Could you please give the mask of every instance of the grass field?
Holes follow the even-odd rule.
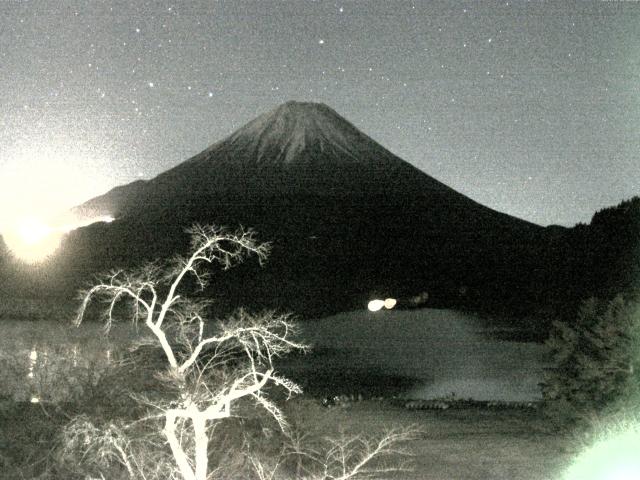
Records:
[[[411,471],[389,474],[382,478],[413,480],[557,480],[575,455],[568,438],[546,431],[543,418],[536,411],[508,410],[495,411],[475,409],[437,411],[412,411],[380,401],[367,401],[351,404],[347,407],[323,408],[316,399],[300,398],[288,404],[287,411],[290,418],[295,418],[306,433],[319,437],[326,436],[335,437],[343,433],[374,436],[390,428],[414,426],[422,432],[407,446],[412,455],[409,461]],[[63,424],[64,418],[48,418],[38,405],[24,404],[19,407],[0,409],[0,472],[1,479],[30,478],[30,472],[37,472],[45,461],[44,456],[54,444],[53,433],[57,424]]]
[[[386,478],[419,480],[557,480],[576,454],[572,439],[548,430],[539,411],[470,409],[435,411],[411,411],[384,402],[368,401],[352,404],[345,408],[326,409],[313,402],[301,402],[297,408],[304,410],[305,425],[321,434],[334,435],[343,428],[346,433],[363,433],[373,435],[387,428],[414,425],[422,432],[417,440],[411,443],[413,472],[402,472]]]
[[[385,476],[390,479],[459,480],[524,479],[556,480],[575,455],[569,440],[550,431],[538,410],[464,408],[434,411],[405,409],[397,398],[431,398],[453,393],[459,398],[528,400],[537,395],[535,388],[544,360],[544,349],[539,345],[491,340],[483,334],[482,327],[473,317],[449,311],[424,310],[417,312],[387,312],[377,316],[366,312],[352,312],[301,325],[302,337],[315,346],[315,353],[283,361],[280,369],[304,385],[306,394],[285,404],[287,413],[307,433],[318,438],[346,434],[374,436],[390,428],[415,426],[421,433],[409,446],[413,471]],[[12,382],[3,382],[0,394],[0,478],[31,478],[42,469],[69,412],[53,409],[45,403],[28,403],[35,394],[46,398],[48,389],[54,384],[62,395],[73,395],[73,390],[61,390],[60,376],[97,368],[105,364],[104,352],[116,350],[131,343],[139,333],[127,323],[117,326],[106,339],[99,323],[88,323],[77,329],[68,323],[22,320],[2,321],[3,334],[0,338],[0,350],[4,373],[18,375]],[[320,405],[324,395],[363,393],[366,400],[329,408]],[[23,388],[19,403],[11,390],[17,386]],[[34,386],[38,373],[43,372],[43,383]],[[83,392],[76,392],[74,398],[81,398]]]

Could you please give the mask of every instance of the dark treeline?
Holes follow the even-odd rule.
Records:
[[[396,205],[344,204],[294,201],[274,207],[269,204],[228,204],[213,213],[206,201],[200,210],[192,205],[147,212],[144,221],[128,217],[110,224],[97,224],[71,234],[54,260],[36,267],[20,265],[5,251],[0,262],[2,273],[1,294],[39,297],[52,295],[68,299],[97,272],[168,257],[189,247],[184,227],[195,221],[234,226],[240,224],[254,227],[263,239],[273,242],[273,252],[265,269],[246,264],[227,274],[205,294],[213,296],[222,309],[226,304],[277,308],[309,317],[363,308],[373,296],[393,296],[400,299],[399,307],[450,307],[509,316],[516,325],[535,330],[543,337],[554,317],[570,321],[582,301],[593,296],[606,300],[636,288],[640,279],[640,198],[636,197],[596,213],[589,225],[579,224],[571,228],[552,226],[543,228],[522,222],[515,227],[497,215],[473,216],[450,205],[425,212],[424,204],[404,204],[401,216]],[[426,292],[419,306],[409,300]],[[438,218],[446,213],[452,220]]]
[[[619,294],[631,295],[638,289],[640,278],[640,197],[634,197],[613,207],[603,209],[594,214],[589,225],[579,224],[565,232],[552,247],[549,269],[557,272],[550,297],[553,304],[565,316],[574,314],[580,301],[593,297],[609,301]]]

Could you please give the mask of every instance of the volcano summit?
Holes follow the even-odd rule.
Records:
[[[184,202],[201,204],[207,198],[227,199],[233,197],[244,203],[253,200],[262,200],[266,197],[315,196],[326,198],[351,197],[429,197],[447,198],[447,202],[472,203],[466,198],[397,157],[358,130],[353,125],[323,104],[288,102],[248,123],[230,136],[172,169],[147,182],[137,182],[111,191],[78,207],[77,211],[94,216],[110,215],[118,217],[141,206],[170,205]]]

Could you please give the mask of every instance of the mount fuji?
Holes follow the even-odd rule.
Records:
[[[263,271],[246,264],[225,275],[211,291],[223,304],[226,299],[310,314],[331,313],[362,307],[370,297],[383,295],[405,298],[421,293],[431,306],[474,306],[503,303],[506,298],[529,298],[545,280],[538,265],[539,252],[550,234],[547,229],[487,208],[452,189],[394,155],[324,104],[288,102],[262,115],[199,154],[148,181],[137,181],[114,189],[72,209],[76,218],[111,216],[116,220],[108,224],[96,224],[71,232],[63,244],[60,265],[73,279],[100,270],[168,256],[185,249],[188,243],[183,229],[194,222],[233,226],[241,224],[255,228],[262,240],[273,242],[273,254]]]

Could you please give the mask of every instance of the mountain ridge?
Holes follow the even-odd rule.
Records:
[[[458,192],[398,157],[366,135],[328,106],[320,103],[289,101],[245,124],[230,135],[183,162],[149,180],[140,180],[117,187],[74,208],[73,212],[96,217],[107,215],[116,217],[136,203],[157,203],[157,199],[168,193],[175,198],[186,197],[230,195],[243,198],[244,203],[260,202],[266,197],[302,195],[368,197],[379,196],[391,201],[390,195],[404,199],[430,195],[456,197],[456,203],[469,202],[483,210],[491,209]],[[536,224],[500,212],[500,214],[530,225]],[[184,193],[191,190],[191,196]]]

